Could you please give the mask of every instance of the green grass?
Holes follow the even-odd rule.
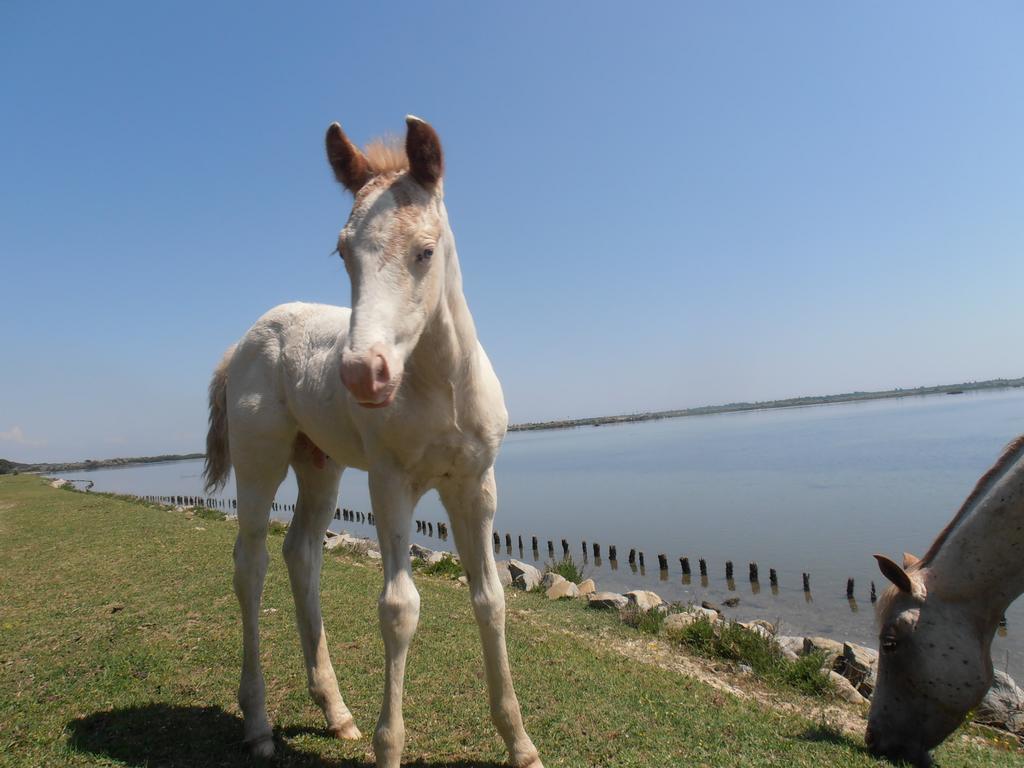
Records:
[[[669,633],[671,640],[705,656],[749,665],[753,673],[770,684],[785,685],[806,694],[817,695],[831,690],[831,684],[826,675],[820,671],[825,659],[819,654],[809,654],[794,661],[785,658],[777,644],[760,634],[731,621],[713,623],[703,618],[684,628]]]
[[[456,579],[464,573],[461,564],[450,555],[446,553],[439,561],[432,563],[423,562],[418,567],[419,572],[426,575],[446,577],[450,579]]]
[[[127,766],[165,768],[250,765],[241,744],[242,730],[235,699],[240,659],[240,629],[231,576],[234,522],[197,519],[135,502],[93,494],[57,492],[33,476],[0,477],[0,766]],[[814,716],[814,700],[806,698],[808,718],[761,707],[655,666],[632,662],[612,650],[610,641],[638,636],[608,613],[584,610],[580,601],[553,601],[512,590],[507,596],[509,654],[526,724],[548,768],[636,768],[654,766],[840,766],[875,767],[859,739],[822,731]],[[489,722],[478,637],[465,588],[448,579],[417,574],[422,599],[420,627],[409,655],[405,701],[406,764],[424,768],[504,766],[504,748]],[[339,743],[323,731],[321,715],[308,698],[279,536],[273,536],[261,623],[268,706],[278,737],[278,766],[371,767],[370,739]],[[369,735],[379,710],[383,687],[383,651],[375,613],[382,572],[376,561],[330,556],[324,562],[323,597],[326,630],[343,694],[363,731]],[[1024,762],[1018,753],[958,740],[937,753],[940,766],[1021,766]]]
[[[645,611],[634,605],[629,605],[620,612],[620,619],[628,626],[650,635],[657,635],[661,633],[664,627],[666,614],[659,610],[653,610]]]
[[[584,578],[583,569],[577,566],[571,555],[565,555],[561,561],[550,561],[545,568],[545,572],[549,572],[557,574],[561,576],[567,580],[579,584]]]

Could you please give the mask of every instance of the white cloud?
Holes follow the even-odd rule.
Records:
[[[15,424],[10,430],[0,432],[0,441],[11,442],[21,445],[30,446],[41,446],[46,444],[46,439],[31,439],[26,436],[22,428]]]

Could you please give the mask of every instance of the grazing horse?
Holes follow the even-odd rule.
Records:
[[[426,490],[437,489],[450,517],[452,531],[469,582],[472,605],[481,638],[491,714],[516,768],[543,768],[537,750],[525,731],[511,677],[505,641],[505,601],[491,547],[496,492],[493,465],[508,422],[500,384],[478,339],[463,291],[458,257],[443,198],[443,156],[439,137],[425,121],[409,116],[404,149],[378,142],[361,152],[335,122],[326,133],[327,156],[337,179],[355,196],[352,211],[338,239],[338,250],[350,278],[352,309],[296,303],[279,306],[267,312],[223,358],[210,384],[210,419],[205,476],[209,488],[222,486],[232,466],[236,472],[239,531],[234,551],[234,583],[243,619],[243,658],[239,700],[244,717],[245,739],[255,756],[271,755],[274,749],[259,658],[258,610],[267,563],[268,518],[275,492],[291,464],[299,486],[298,502],[283,547],[293,593],[310,695],[323,710],[329,730],[341,739],[361,736],[342,698],[327,647],[321,616],[319,585],[324,533],[334,513],[341,474],[345,466],[366,470],[382,556],[384,584],[377,606],[385,650],[385,693],[373,741],[378,768],[398,768],[405,740],[402,701],[407,652],[418,622],[420,601],[410,566],[409,550],[413,509]]]
[[[902,566],[881,555],[875,555],[883,575],[893,583],[879,600],[880,652],[877,684],[872,698],[865,740],[872,753],[930,766],[929,751],[946,738],[981,700],[992,683],[991,643],[999,622],[1009,605],[1024,591],[1024,435],[1011,444],[993,467],[982,477],[953,520],[944,529],[921,560],[906,554]]]

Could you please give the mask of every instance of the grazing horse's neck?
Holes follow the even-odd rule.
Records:
[[[1024,563],[1021,556],[1024,551],[1024,440],[1018,440],[982,480],[961,511],[941,535],[921,564],[929,570],[929,593],[934,587],[945,600],[970,601],[977,606],[982,621],[993,628],[1013,600],[1024,591]]]

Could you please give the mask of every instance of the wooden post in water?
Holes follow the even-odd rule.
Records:
[[[645,561],[644,554],[641,550],[638,555],[639,559],[639,565],[642,567],[646,566],[645,565]]]
[[[554,545],[552,540],[548,540],[547,545],[548,553],[552,560],[554,559]]]
[[[511,549],[512,545],[511,533],[506,533],[505,536],[505,543],[507,548]]]
[[[725,570],[727,580],[733,580],[733,565],[732,561],[726,561]]]
[[[536,535],[532,535],[532,548],[533,552],[537,552],[538,550],[538,539]]]
[[[667,571],[668,569],[667,555],[659,553],[657,557],[659,562],[659,571]]]
[[[870,602],[874,604],[877,600],[877,597],[875,583],[871,580],[870,587]]]
[[[519,550],[522,551],[523,547],[523,542],[522,537],[521,535],[517,535],[517,541]]]
[[[428,522],[428,535],[433,538],[434,533],[433,528],[433,524],[432,522]]]
[[[636,560],[636,550],[631,548],[628,555],[628,563],[631,565],[635,564]]]
[[[752,582],[759,582],[759,576],[758,565],[754,561],[749,564],[749,580]]]
[[[493,531],[493,540],[495,549],[500,548],[500,535],[497,531]]]
[[[803,592],[810,592],[810,577],[809,573],[804,572],[802,575],[803,587]]]
[[[778,580],[776,571],[774,568],[770,568],[769,573],[769,578],[771,586],[778,586]]]
[[[855,582],[853,578],[848,578],[846,586],[846,595],[848,599],[853,599],[854,593]]]
[[[680,563],[683,575],[689,575],[691,571],[689,562],[688,557],[680,557]]]
[[[699,572],[702,577],[707,577],[708,572],[707,569],[707,564],[705,558],[699,558]]]
[[[600,558],[600,544],[595,541],[592,545],[593,557],[596,559]]]
[[[617,549],[615,545],[609,545],[608,554],[610,561],[617,561]]]
[[[563,551],[563,558],[568,558],[569,554],[569,545],[566,539],[561,539],[561,544]]]

